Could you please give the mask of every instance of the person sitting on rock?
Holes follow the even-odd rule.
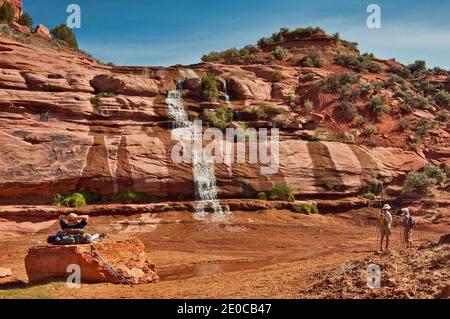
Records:
[[[384,238],[386,238],[386,250],[389,250],[389,240],[392,233],[391,227],[392,223],[392,216],[390,212],[391,208],[390,204],[386,204],[383,208],[380,217],[379,224],[381,244],[381,251],[383,251],[383,246]]]
[[[89,216],[79,216],[73,213],[70,214],[64,217],[64,215],[60,216],[60,225],[62,230],[55,235],[48,238],[47,242],[51,244],[62,245],[83,244],[87,244],[92,243],[96,241],[100,238],[100,235],[96,235],[92,236],[83,229],[88,225]]]
[[[79,216],[74,213],[72,213],[66,216],[62,215],[61,215],[59,221],[60,219],[60,224],[62,231],[69,233],[85,233],[84,229],[87,225],[88,224],[89,216],[85,215],[83,216]]]

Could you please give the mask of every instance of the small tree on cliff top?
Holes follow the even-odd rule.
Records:
[[[31,16],[27,13],[25,13],[16,21],[20,24],[24,26],[30,27],[31,28],[33,24],[33,20]]]
[[[78,45],[75,34],[74,34],[73,30],[66,25],[64,24],[60,24],[60,25],[50,31],[53,37],[56,39],[66,42],[69,47],[74,48],[78,48]]]
[[[13,6],[8,2],[5,2],[4,4],[0,6],[0,22],[3,21],[9,23],[13,22],[15,17],[15,10]]]

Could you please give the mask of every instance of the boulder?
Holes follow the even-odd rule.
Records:
[[[239,77],[233,76],[228,79],[229,87],[232,96],[236,99],[245,100],[245,99],[266,100],[270,100],[272,88],[271,84],[259,79],[253,79],[245,77]]]
[[[107,264],[133,284],[140,284],[157,282],[159,278],[156,273],[156,266],[148,260],[145,253],[145,246],[139,239],[133,238],[93,244],[83,245],[55,246],[46,246],[30,248],[25,259],[25,266],[30,283],[37,283],[52,279],[65,279],[70,275],[67,271],[69,265],[79,265],[81,272],[81,282],[94,283],[120,283],[117,277],[113,276],[101,259],[94,252],[94,248]]]
[[[94,77],[90,82],[91,86],[98,92],[113,92],[117,94],[131,95],[136,96],[143,96],[152,97],[157,96],[160,92],[157,84],[155,80],[149,78],[136,76],[132,77],[121,75],[101,74]]]
[[[6,268],[0,267],[0,278],[6,278],[11,276],[12,275],[12,271],[8,268]]]
[[[25,33],[31,33],[31,29],[27,26],[22,25],[16,22],[12,22],[14,23],[11,23],[11,27],[20,32]]]
[[[47,40],[52,40],[53,37],[52,36],[50,33],[49,29],[43,25],[42,24],[38,24],[34,30],[34,33],[43,37],[44,38],[49,39]]]

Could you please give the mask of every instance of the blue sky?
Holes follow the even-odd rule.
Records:
[[[260,37],[270,35],[281,27],[289,27],[320,26],[330,33],[339,32],[344,39],[358,42],[361,52],[372,52],[380,58],[395,58],[404,63],[410,63],[417,59],[425,59],[430,67],[439,66],[450,69],[450,1],[414,1],[398,0],[394,1],[380,0],[365,1],[355,0],[230,0],[223,1],[209,0],[192,0],[188,1],[172,0],[157,1],[145,0],[69,0],[24,0],[24,10],[32,15],[36,23],[41,23],[50,28],[67,21],[66,6],[72,3],[80,5],[82,12],[82,28],[76,30],[79,47],[105,62],[111,61],[119,65],[168,65],[198,63],[203,54],[213,50],[221,50],[232,47],[239,47],[256,42]],[[368,15],[365,8],[372,3],[380,4],[382,11],[382,29],[367,29],[366,22]]]

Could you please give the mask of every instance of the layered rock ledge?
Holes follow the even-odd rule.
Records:
[[[140,284],[157,282],[159,279],[157,274],[155,265],[148,259],[144,250],[146,246],[138,239],[134,238],[130,238],[125,240],[121,240],[85,245],[53,246],[49,246],[35,247],[30,249],[25,259],[25,266],[30,283],[37,283],[51,280],[66,279],[71,274],[67,272],[69,265],[76,265],[80,266],[82,283],[120,283],[117,277],[112,274],[105,265],[93,252],[93,247],[108,264],[113,269],[125,278],[132,284]]]

